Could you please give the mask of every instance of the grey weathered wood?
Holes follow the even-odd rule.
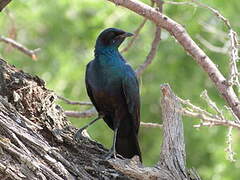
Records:
[[[195,171],[187,170],[186,165],[186,161],[183,125],[181,114],[181,107],[180,103],[172,91],[168,84],[161,85],[162,95],[161,105],[162,109],[163,131],[163,141],[160,156],[160,160],[156,166],[151,168],[149,167],[144,167],[138,163],[138,160],[110,160],[110,162],[114,168],[135,179],[139,179],[140,180],[145,179],[174,180],[200,180],[200,178]]]
[[[170,172],[174,178],[180,180],[180,179],[184,179],[188,178],[185,165],[186,158],[185,151],[184,135],[183,124],[181,114],[181,105],[168,84],[163,84],[165,85],[161,85],[162,95],[161,106],[162,110],[163,124],[163,140],[160,157],[160,161],[157,166],[159,166],[166,169],[170,169],[169,173]]]

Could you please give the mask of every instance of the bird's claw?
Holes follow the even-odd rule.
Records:
[[[108,150],[110,151],[104,156],[104,160],[108,160],[112,158],[112,156],[115,160],[116,158],[125,159],[120,155],[115,152],[117,151],[115,151],[111,149],[112,150]]]
[[[75,134],[73,138],[74,140],[78,142],[83,135],[82,134],[82,133],[84,129],[82,128],[80,128]]]
[[[114,159],[116,159],[117,155],[116,157],[116,153],[113,153],[115,152],[111,150],[104,156],[104,160],[108,160],[112,158],[113,155]]]

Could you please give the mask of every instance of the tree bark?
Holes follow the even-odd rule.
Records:
[[[65,179],[69,180],[76,179],[158,179],[163,180],[200,179],[196,174],[190,173],[185,166],[185,151],[182,120],[179,109],[181,106],[168,85],[162,85],[163,98],[162,103],[163,117],[164,139],[159,163],[154,167],[144,167],[136,156],[132,159],[111,159],[107,161],[102,158],[108,152],[102,145],[83,136],[78,144],[73,139],[73,135],[76,131],[76,128],[72,127],[66,118],[61,107],[55,104],[56,96],[52,91],[46,89],[42,80],[36,76],[30,75],[7,64],[4,60],[0,59],[0,161],[0,179],[16,180],[27,179],[32,180],[36,179],[59,180]]]
[[[10,0],[0,0],[0,12],[12,1]]]

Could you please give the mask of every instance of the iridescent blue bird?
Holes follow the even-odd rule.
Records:
[[[139,86],[137,78],[134,71],[128,63],[123,58],[118,50],[118,48],[125,39],[125,38],[134,35],[119,29],[113,28],[109,28],[101,32],[96,41],[95,50],[95,58],[87,66],[85,79],[88,96],[89,96],[98,113],[98,117],[87,125],[80,129],[75,135],[75,139],[78,139],[81,134],[82,130],[86,128],[99,119],[103,118],[107,125],[114,131],[113,144],[109,152],[106,157],[109,158],[113,155],[116,159],[116,153],[119,154],[125,158],[131,158],[135,155],[138,155],[142,161],[140,149],[138,141],[138,134],[140,122],[140,103]]]

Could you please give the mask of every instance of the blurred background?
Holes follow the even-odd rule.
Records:
[[[45,81],[47,88],[53,90],[58,94],[72,100],[80,101],[89,101],[85,88],[84,77],[86,64],[93,58],[95,39],[102,30],[108,27],[115,27],[132,32],[139,26],[143,18],[124,8],[116,6],[106,0],[57,0],[41,1],[33,0],[29,1],[19,0],[10,3],[0,17],[0,34],[14,39],[31,49],[41,48],[36,61],[6,44],[0,42],[0,56],[9,63],[26,72],[37,75]],[[206,74],[183,49],[169,33],[163,30],[160,45],[156,56],[153,62],[144,73],[140,80],[141,84],[141,121],[148,122],[161,123],[160,94],[160,84],[169,83],[176,94],[183,99],[189,99],[196,104],[211,111],[207,105],[200,97],[201,92],[206,89],[213,100],[217,103],[220,108],[224,108],[225,103]],[[184,126],[188,168],[195,167],[203,179],[216,180],[236,180],[240,178],[240,158],[240,133],[234,129],[233,136],[233,147],[236,154],[236,162],[231,162],[226,159],[226,140],[227,128],[221,127],[207,127],[196,129],[192,127],[200,121],[192,118],[183,118]],[[199,41],[199,35],[215,46],[224,47],[228,41],[227,30],[222,23],[208,10],[187,5],[177,5],[164,4],[164,13],[184,26],[191,36],[218,66],[223,74],[227,76],[229,58],[224,49],[219,53],[211,51]],[[143,157],[144,165],[149,166],[155,165],[159,158],[162,136],[162,130],[157,128],[145,128],[141,127],[139,136]],[[150,49],[152,40],[155,32],[155,27],[151,22],[147,22],[133,46],[123,55],[135,69],[143,62]],[[219,10],[225,17],[229,19],[234,29],[240,34],[240,23],[239,19],[240,5],[238,0],[203,0],[203,2]],[[87,130],[92,138],[109,148],[112,142],[112,132],[103,121],[99,121]],[[57,101],[66,110],[82,111],[90,107],[67,105],[61,101]],[[69,118],[74,126],[81,127],[93,118],[79,119]],[[127,46],[126,41],[120,48]],[[150,4],[149,0],[144,2]],[[208,32],[212,29],[213,33]]]

